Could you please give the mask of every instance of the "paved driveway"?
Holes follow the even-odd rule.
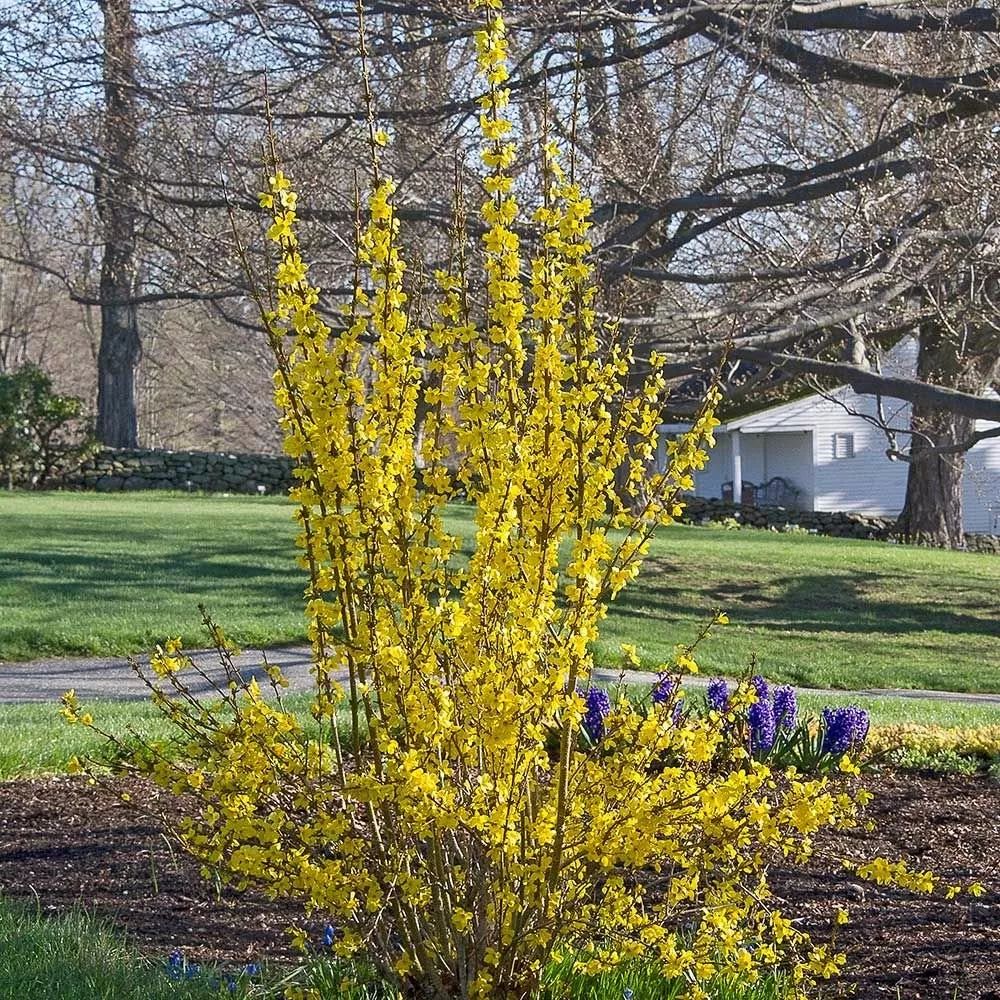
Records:
[[[64,658],[0,665],[0,703],[56,702],[66,690],[73,688],[80,700],[139,700],[149,698],[148,690],[135,674],[126,658]],[[279,665],[288,678],[292,689],[307,690],[311,682],[309,648],[304,646],[287,646],[267,650],[267,662]],[[247,651],[233,659],[246,677],[256,676],[263,684],[267,682],[261,651]],[[216,651],[192,652],[192,658],[213,680],[224,681],[224,672],[219,665]],[[211,690],[211,683],[193,673],[186,675],[191,690],[196,693],[205,693]],[[148,664],[149,656],[141,656],[138,661]]]
[[[73,688],[81,700],[134,700],[148,697],[148,691],[130,668],[126,657],[113,658],[66,658],[17,663],[0,664],[0,703],[56,702],[66,690]],[[265,654],[268,662],[280,666],[290,683],[290,690],[309,691],[312,681],[310,674],[310,649],[306,646],[295,645],[271,648],[264,653],[250,650],[233,659],[246,677],[256,676],[263,684],[267,679],[262,665]],[[898,689],[868,689],[850,692],[799,687],[800,692],[842,697],[850,694],[921,699],[933,699],[988,706],[1000,706],[1000,694],[976,694]],[[597,669],[594,678],[601,683],[614,683],[622,675],[627,685],[649,686],[654,676],[643,672]],[[210,677],[221,681],[225,677],[214,651],[200,651],[190,654]],[[194,674],[188,674],[189,685],[195,694],[211,691],[211,685]],[[706,677],[692,676],[684,682],[691,687],[700,687],[707,683]],[[148,664],[148,656],[138,658]]]

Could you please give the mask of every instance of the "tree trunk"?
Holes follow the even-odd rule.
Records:
[[[897,533],[908,541],[952,549],[964,547],[962,484],[966,455],[964,451],[940,454],[933,451],[934,445],[945,446],[963,441],[974,432],[975,421],[970,418],[915,402],[912,406],[910,459],[905,503],[896,525]],[[964,367],[953,343],[933,330],[926,329],[921,333],[917,374],[919,379],[969,391],[974,388],[967,385],[972,366]]]
[[[905,504],[897,523],[897,532],[908,541],[948,548],[960,548],[964,546],[962,482],[966,456],[964,452],[941,454],[934,454],[926,440],[915,436],[911,446]],[[946,443],[961,440],[973,432],[974,422],[968,418],[914,405],[912,429],[920,429],[936,442]]]
[[[101,162],[95,174],[95,201],[102,224],[104,245],[100,284],[101,312],[101,337],[98,362],[97,440],[111,447],[137,447],[138,439],[135,380],[141,352],[137,312],[134,300],[136,277],[135,161],[138,120],[135,84],[136,60],[136,26],[130,0],[100,0],[104,19],[104,79],[105,95],[104,140]]]

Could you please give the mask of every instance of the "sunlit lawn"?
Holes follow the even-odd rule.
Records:
[[[230,988],[209,970],[196,978],[174,982],[165,974],[162,959],[158,963],[144,957],[108,924],[80,912],[54,916],[41,914],[40,909],[0,899],[0,1000],[183,1000],[204,1000],[225,996],[238,1000],[278,995],[278,991],[259,992],[251,989],[242,977]]]
[[[70,726],[60,717],[58,704],[50,703],[0,704],[0,780],[33,775],[65,772],[72,757],[112,764],[116,754],[101,736],[81,726]],[[1000,725],[1000,705],[986,706],[958,704],[941,700],[823,695],[799,695],[799,708],[804,716],[817,716],[824,706],[850,702],[868,709],[875,726],[905,722],[967,728]],[[102,730],[118,736],[127,736],[130,730],[144,739],[164,739],[176,734],[151,703],[143,701],[113,702],[88,702],[86,707]],[[316,730],[307,711],[311,696],[298,694],[287,699],[286,706],[297,713],[308,729]],[[701,695],[697,690],[689,694],[692,703],[700,703]],[[349,724],[345,710],[342,731],[346,740]]]
[[[1000,558],[801,535],[677,526],[659,533],[640,579],[623,594],[605,621],[598,659],[614,664],[620,642],[636,643],[650,669],[667,659],[676,643],[690,641],[715,607],[725,608],[732,620],[701,649],[702,670],[740,674],[756,655],[760,670],[774,678],[812,686],[853,688],[898,686],[1000,692]],[[142,494],[0,494],[0,661],[75,654],[121,654],[142,651],[167,635],[182,635],[189,644],[204,644],[197,607],[201,602],[245,645],[267,645],[303,638],[301,600],[303,577],[294,560],[295,527],[288,504],[280,499]],[[453,509],[453,526],[468,535],[472,522],[469,508]]]

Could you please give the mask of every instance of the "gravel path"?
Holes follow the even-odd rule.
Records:
[[[87,657],[40,660],[23,663],[0,664],[0,704],[55,702],[68,689],[73,688],[81,700],[134,700],[147,698],[149,693],[130,668],[126,657],[102,658]],[[279,665],[289,680],[291,690],[308,690],[311,684],[309,648],[300,644],[245,652],[233,659],[245,675],[266,679],[262,664],[265,655],[268,663]],[[1000,694],[977,694],[911,689],[887,689],[877,688],[849,691],[798,687],[799,692],[838,696],[853,695],[940,700],[987,706],[1000,706]],[[594,678],[603,683],[613,683],[622,675],[626,684],[649,685],[654,675],[644,672],[597,669]],[[214,651],[199,651],[190,655],[212,677],[219,678],[223,676]],[[209,684],[191,675],[191,689],[196,692],[209,690]],[[693,687],[703,686],[708,680],[695,675],[684,682]],[[148,656],[139,657],[140,662],[148,663]]]

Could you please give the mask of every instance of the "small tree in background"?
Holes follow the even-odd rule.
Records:
[[[35,364],[26,364],[13,373],[0,373],[0,478],[10,490],[19,485],[41,489],[55,477],[76,467],[92,449],[93,441],[89,425],[84,414],[83,402],[77,397],[61,395],[53,392],[51,378]]]

